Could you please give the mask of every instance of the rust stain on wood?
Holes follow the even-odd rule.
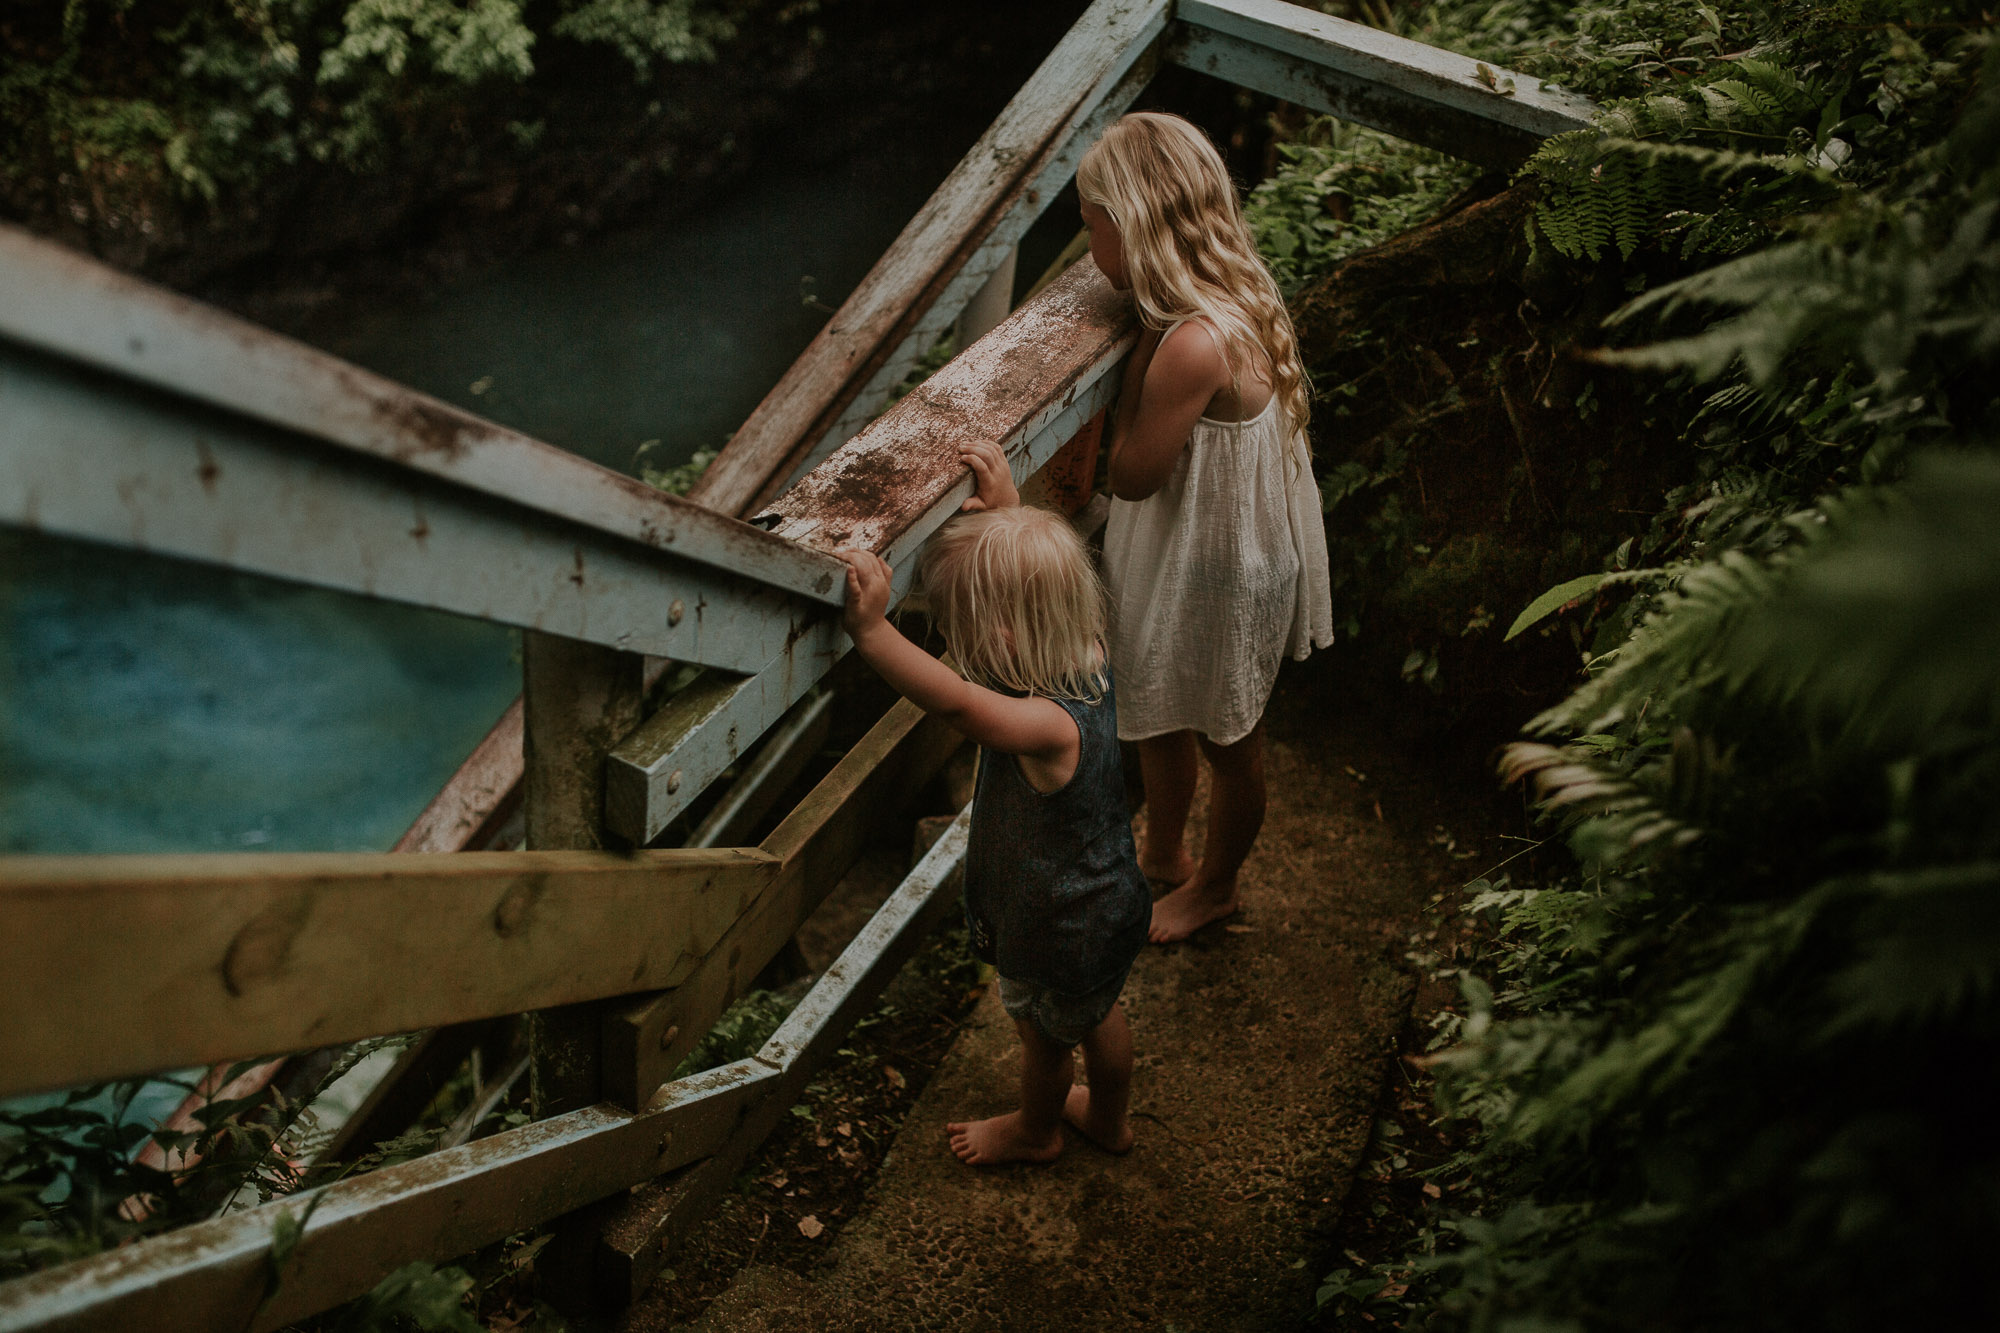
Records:
[[[812,472],[772,506],[778,534],[827,552],[848,544],[880,551],[900,536],[968,474],[958,457],[961,446],[980,440],[1007,440],[1036,415],[1072,402],[1083,374],[1137,326],[1127,298],[1115,291],[1086,259],[1006,320],[975,347],[953,361]]]

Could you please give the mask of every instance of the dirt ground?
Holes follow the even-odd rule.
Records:
[[[807,1106],[787,1145],[776,1138],[747,1173],[733,1229],[756,1231],[758,1245],[699,1238],[621,1326],[627,1330],[1037,1330],[1081,1324],[1114,1329],[1265,1330],[1308,1327],[1319,1282],[1338,1261],[1343,1210],[1370,1142],[1416,985],[1405,957],[1423,929],[1422,910],[1504,856],[1517,823],[1463,743],[1443,757],[1413,740],[1389,706],[1355,705],[1330,666],[1312,663],[1285,676],[1269,715],[1270,815],[1245,874],[1245,910],[1179,946],[1147,950],[1125,992],[1137,1048],[1134,1151],[1117,1159],[1076,1138],[1054,1166],[971,1170],[948,1153],[941,1128],[947,1119],[996,1113],[1015,1104],[1016,1040],[992,993],[982,996],[895,1129],[871,1183],[852,1172],[844,1195],[787,1194],[770,1183],[795,1187],[798,1157],[858,1155],[860,1127]],[[721,1250],[747,1262],[712,1302]],[[816,1092],[837,1101],[842,1075],[832,1071]]]

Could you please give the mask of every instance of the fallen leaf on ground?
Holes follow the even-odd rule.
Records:
[[[808,1239],[818,1238],[825,1230],[824,1226],[814,1215],[808,1215],[799,1221],[798,1229],[802,1235]]]
[[[885,1080],[894,1087],[900,1089],[906,1087],[906,1078],[896,1067],[884,1065],[882,1070]]]
[[[1242,924],[1229,924],[1224,929],[1229,933],[1254,933],[1256,928],[1253,926]]]
[[[845,1121],[836,1126],[835,1132],[844,1137],[852,1137],[852,1129],[850,1124]]]
[[[1432,1182],[1426,1182],[1422,1188],[1423,1193],[1434,1199],[1441,1198],[1442,1191],[1439,1186]]]

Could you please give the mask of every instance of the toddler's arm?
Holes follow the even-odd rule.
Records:
[[[1073,771],[1080,753],[1080,736],[1074,720],[1062,706],[1040,697],[1014,698],[971,683],[906,638],[886,620],[891,572],[888,565],[873,553],[846,548],[839,553],[849,566],[844,624],[862,657],[899,693],[985,747],[1039,761],[1060,786]]]
[[[1148,331],[1128,364],[1110,434],[1108,473],[1112,495],[1133,502],[1149,497],[1166,482],[1210,400],[1230,382],[1227,364],[1214,340],[1199,323],[1189,323],[1163,339]]]

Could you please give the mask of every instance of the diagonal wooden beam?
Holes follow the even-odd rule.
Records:
[[[911,795],[964,741],[957,731],[900,700],[780,824],[761,848],[783,867],[717,943],[675,988],[618,1005],[604,1020],[602,1043],[606,1095],[623,1106],[641,1106],[808,917],[859,856],[872,828],[907,805]]]
[[[1548,136],[1589,127],[1598,109],[1589,101],[1526,75],[1483,65],[1475,59],[1281,0],[1177,0],[1178,30],[1168,45],[1167,57],[1175,63],[1465,159],[1501,169],[1518,165]]]
[[[365,1293],[390,1271],[415,1260],[446,1261],[710,1155],[726,1144],[746,1111],[781,1073],[750,1059],[680,1081],[640,1115],[598,1105],[487,1138],[0,1284],[0,1333],[63,1330],[67,1333],[213,1333],[214,1329],[266,1333]],[[277,1274],[272,1271],[275,1243],[291,1227],[298,1230],[298,1242]]]
[[[1104,123],[1131,102],[1151,75],[1152,46],[1168,26],[1170,0],[1096,0],[907,227],[731,440],[688,496],[723,513],[752,513],[784,489],[791,475],[859,399],[867,414],[944,331],[1073,172],[1076,160]]]
[[[959,446],[979,439],[1001,442],[1019,480],[1035,473],[1113,399],[1118,369],[1137,337],[1130,306],[1085,258],[825,461],[774,505],[770,517],[780,533],[820,550],[852,545],[875,550],[896,567],[898,596],[908,586],[922,542],[971,494],[970,473],[958,460]],[[649,843],[695,796],[822,677],[850,643],[829,618],[748,679],[716,676],[682,693],[614,748],[606,768],[607,825],[635,844]]]
[[[0,522],[541,630],[610,647],[740,670],[755,670],[786,645],[802,624],[838,605],[759,582],[754,578],[471,490],[445,480],[27,349],[0,336]],[[780,541],[799,568],[812,567],[832,590],[836,560]],[[732,524],[732,536],[761,544],[778,540],[746,524]]]
[[[838,606],[838,570],[756,530],[565,451],[436,400],[303,344],[131,276],[15,227],[0,225],[0,343],[46,354],[63,363],[101,373],[112,383],[149,386],[186,405],[237,417],[386,465],[388,473],[417,473],[627,542]],[[12,409],[0,403],[0,422],[13,431]]]

